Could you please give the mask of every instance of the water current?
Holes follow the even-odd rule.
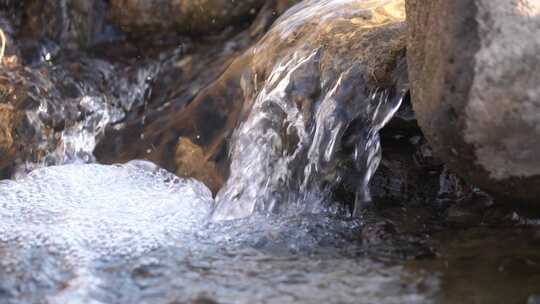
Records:
[[[55,48],[42,44],[36,60],[27,66],[3,69],[0,81],[22,84],[27,88],[24,111],[25,121],[30,131],[24,136],[37,147],[28,155],[18,154],[12,179],[0,181],[0,303],[12,304],[35,303],[63,304],[200,303],[439,303],[443,283],[438,271],[426,272],[407,269],[405,261],[434,254],[427,244],[427,230],[424,226],[412,233],[397,232],[398,222],[375,215],[369,207],[371,201],[370,182],[382,159],[380,132],[399,109],[405,94],[393,86],[379,87],[367,84],[364,66],[335,58],[335,67],[329,68],[323,63],[332,55],[323,48],[300,44],[272,63],[267,75],[246,72],[240,81],[245,99],[241,120],[230,138],[230,175],[216,197],[200,180],[179,177],[146,160],[133,160],[124,164],[108,165],[97,164],[93,152],[108,127],[124,128],[123,121],[135,110],[145,110],[154,83],[162,68],[174,61],[161,58],[161,62],[113,63],[75,52],[60,55],[61,62],[55,61]],[[380,8],[382,21],[396,18],[384,8],[400,1],[373,1],[307,0],[294,7],[279,19],[268,35],[278,33],[284,41],[296,35],[295,30],[307,20],[337,19],[356,14],[364,18]],[[345,168],[352,169],[358,176],[355,186],[356,197],[348,205],[336,201],[332,191],[344,180]],[[252,56],[264,58],[266,50],[254,48]],[[401,219],[410,213],[406,207],[399,207]],[[411,223],[422,217],[411,212]]]

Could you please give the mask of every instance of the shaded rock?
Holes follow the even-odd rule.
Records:
[[[25,21],[21,30],[21,35],[35,42],[49,40],[59,44],[60,46],[69,48],[86,47],[91,45],[101,39],[107,27],[105,20],[106,8],[106,3],[102,0],[95,1],[75,0],[47,0],[45,1],[24,1],[24,9]],[[32,41],[28,41],[28,48],[32,47]]]
[[[197,1],[175,0],[112,0],[110,4],[111,6],[111,18],[120,26],[123,31],[130,32],[136,35],[143,35],[149,33],[157,33],[161,31],[178,31],[186,33],[206,33],[221,30],[240,21],[254,18],[258,10],[266,2],[259,0],[245,0],[241,1],[219,0],[203,0]]]
[[[28,132],[24,132],[25,127],[24,120],[24,111],[20,109],[25,105],[25,97],[27,93],[25,85],[18,81],[24,81],[20,78],[11,78],[10,72],[6,75],[5,71],[13,71],[16,67],[4,65],[0,77],[0,178],[9,178],[18,156],[23,159],[28,156],[29,150],[33,147],[31,139]]]
[[[416,208],[426,210],[436,210],[436,212],[446,213],[448,209],[455,205],[466,206],[469,211],[472,207],[470,203],[479,201],[479,197],[489,198],[475,187],[467,183],[450,171],[447,167],[433,152],[417,124],[410,102],[410,98],[407,97],[394,117],[381,132],[382,158],[379,167],[370,184],[371,192],[376,208]],[[338,201],[346,203],[354,201],[354,192],[358,185],[358,181],[361,177],[351,170],[343,175],[343,180],[334,193],[334,198]],[[348,168],[353,168],[353,164],[348,164]],[[475,210],[477,214],[483,215]]]
[[[21,27],[22,17],[22,3],[19,1],[7,1],[5,2],[0,2],[0,29],[4,35],[5,41],[4,57],[0,59],[0,65],[12,65],[19,61],[20,51],[15,42],[14,36],[18,33],[18,29]]]
[[[435,151],[452,169],[471,182],[514,204],[539,202],[540,192],[540,143],[538,139],[540,135],[540,93],[538,85],[540,81],[540,60],[537,55],[540,51],[540,8],[536,1],[498,1],[486,0],[464,1],[438,1],[408,0],[407,5],[407,16],[410,30],[408,50],[408,60],[412,91],[412,100],[419,123]]]

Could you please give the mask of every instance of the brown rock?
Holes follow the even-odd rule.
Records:
[[[48,39],[53,40],[63,47],[73,48],[78,47],[86,47],[95,42],[97,34],[103,32],[105,27],[105,2],[102,0],[89,1],[83,0],[46,0],[40,1],[24,0],[25,21],[22,27],[22,35],[33,40]]]
[[[14,113],[14,109],[12,106],[4,104],[0,104],[0,155],[4,155],[10,154],[14,142],[13,137]]]
[[[207,159],[215,163],[222,179],[228,176],[229,172],[227,152],[227,139],[237,125],[238,113],[243,102],[243,94],[240,85],[240,76],[246,67],[238,63],[234,68],[230,65],[262,36],[283,10],[298,0],[267,1],[250,28],[225,41],[212,41],[207,44],[202,43],[181,57],[174,66],[167,66],[156,78],[156,84],[149,104],[156,105],[157,109],[147,108],[143,117],[137,116],[126,122],[126,128],[109,128],[106,136],[96,148],[95,153],[100,163],[120,163],[142,158],[150,160],[172,172],[176,172],[177,166],[175,159],[176,148],[179,138],[187,138],[205,151]],[[229,123],[224,118],[230,118]],[[208,154],[212,150],[213,155]]]

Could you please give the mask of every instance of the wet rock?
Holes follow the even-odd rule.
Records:
[[[19,78],[10,79],[10,74],[6,75],[5,71],[12,71],[18,67],[4,65],[0,78],[0,178],[9,178],[17,157],[23,158],[27,157],[31,146],[33,146],[30,139],[29,133],[23,130],[28,130],[24,122],[24,111],[21,109],[25,106],[26,87],[20,83],[23,80]],[[10,81],[16,79],[16,83]]]
[[[240,21],[254,18],[260,7],[266,2],[259,0],[245,0],[241,1],[219,0],[185,1],[187,0],[112,0],[110,3],[111,17],[120,27],[123,31],[130,32],[136,35],[142,35],[150,33],[157,33],[163,31],[178,31],[186,33],[206,33],[221,30],[228,26],[233,25]]]
[[[221,100],[225,103],[229,100],[243,100],[238,74],[232,75],[228,81],[219,80],[232,62],[263,36],[272,24],[287,7],[294,4],[296,0],[267,1],[259,13],[256,19],[249,28],[233,36],[228,35],[202,43],[188,44],[175,50],[171,56],[170,51],[162,51],[157,58],[161,63],[159,73],[154,77],[151,93],[147,98],[144,108],[129,112],[127,119],[119,125],[108,128],[106,137],[96,147],[95,154],[101,163],[116,163],[143,158],[148,159],[173,172],[178,171],[175,159],[177,144],[180,137],[184,137],[200,146],[199,139],[208,137],[209,132],[216,132],[215,138],[223,138],[215,143],[212,156],[209,155],[207,146],[202,146],[209,160],[216,163],[219,175],[223,177],[228,176],[227,142],[223,140],[230,136],[235,127],[234,123],[225,127],[216,124],[220,121],[214,119],[216,106],[214,102],[201,102],[205,97],[209,100]],[[196,106],[188,107],[195,99],[199,100]],[[194,121],[198,123],[194,129]],[[211,113],[206,116],[205,111]]]
[[[256,21],[252,25],[250,29],[251,35],[258,34],[265,34],[274,21],[291,7],[301,2],[301,0],[273,0],[271,1],[265,1],[264,5],[261,9],[258,15]]]
[[[408,62],[412,88],[412,100],[420,125],[435,151],[449,166],[467,180],[496,195],[502,200],[517,205],[524,203],[538,204],[540,195],[540,168],[539,115],[540,92],[537,84],[540,80],[540,61],[537,55],[540,51],[540,7],[536,1],[498,1],[486,0],[464,1],[436,1],[408,0],[407,5],[407,16],[410,30],[408,50]]]
[[[487,213],[488,209],[492,202],[487,198],[479,195],[477,196],[468,198],[458,202],[450,206],[446,211],[446,222],[450,225],[457,228],[470,227],[478,226],[483,223],[484,218]]]
[[[377,166],[380,153],[378,131],[386,122],[386,117],[398,103],[406,82],[404,66],[405,31],[403,1],[393,1],[382,3],[347,2],[331,1],[323,3],[315,1],[305,1],[288,10],[275,24],[266,36],[249,52],[232,64],[251,68],[242,70],[240,78],[244,99],[240,112],[240,125],[231,140],[231,175],[217,197],[218,207],[213,215],[217,218],[245,217],[251,212],[274,212],[292,205],[302,197],[332,189],[341,178],[343,160],[352,159],[354,170],[367,175],[357,180],[357,195],[369,201],[366,184]],[[314,25],[314,20],[324,20]]]
[[[0,58],[0,65],[12,65],[19,60],[20,51],[15,42],[14,36],[17,34],[22,22],[22,3],[18,1],[0,2],[0,29],[2,32],[4,41],[0,41],[1,43],[5,43],[4,48],[3,58]]]
[[[183,137],[200,146],[196,139],[213,130],[219,132],[225,130],[215,125],[213,116],[204,116],[204,104],[193,109],[199,109],[199,113],[188,107],[198,95],[211,95],[212,91],[208,88],[221,76],[234,59],[246,49],[258,36],[251,37],[251,31],[244,31],[232,39],[213,41],[211,43],[180,48],[179,52],[171,56],[169,52],[162,52],[157,59],[161,62],[159,71],[154,77],[148,94],[142,107],[135,107],[133,111],[128,112],[126,120],[117,125],[113,125],[108,129],[104,140],[99,143],[94,152],[99,162],[104,163],[121,163],[135,159],[147,159],[172,172],[177,172],[177,163],[175,157],[179,138]],[[213,150],[217,154],[212,156],[207,154],[207,159],[216,163],[221,176],[227,176],[228,168],[222,164],[226,164],[226,150]],[[223,98],[241,98],[238,88],[234,88],[229,91],[223,90]],[[207,127],[198,129],[191,128],[193,121],[199,121]],[[234,126],[230,126],[225,132],[231,132]],[[230,133],[224,133],[225,138]],[[208,108],[214,106],[209,103]],[[224,145],[215,145],[222,148]],[[181,116],[185,118],[177,120]],[[209,150],[203,147],[205,152]]]
[[[73,57],[62,57],[61,63],[55,65],[49,64],[30,67],[22,65],[4,66],[0,71],[0,106],[2,110],[2,152],[9,149],[10,153],[3,153],[0,158],[0,174],[4,177],[9,177],[14,174],[23,173],[36,167],[47,165],[58,165],[77,161],[87,162],[95,160],[92,153],[95,146],[102,136],[107,124],[120,122],[131,109],[141,105],[149,84],[146,80],[155,72],[152,66],[141,65],[136,68],[130,68],[120,64],[114,64],[78,53]]]
[[[441,213],[446,213],[447,209],[457,204],[472,210],[478,214],[475,202],[490,201],[489,197],[451,172],[443,162],[436,156],[424,137],[416,121],[409,98],[406,98],[400,109],[386,127],[381,130],[382,159],[379,167],[370,184],[371,193],[376,206],[400,208],[415,208],[429,210],[436,210]],[[347,171],[339,187],[334,193],[335,200],[346,203],[354,201],[354,192],[358,185],[359,176],[355,172]],[[348,168],[354,167],[349,163]]]

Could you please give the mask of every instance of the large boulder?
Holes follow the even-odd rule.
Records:
[[[508,200],[514,203],[540,203],[540,99],[540,4],[533,0],[512,1],[506,0],[408,0],[406,9],[409,28],[408,63],[412,89],[412,101],[420,125],[435,151],[461,176],[496,195],[503,201]]]

